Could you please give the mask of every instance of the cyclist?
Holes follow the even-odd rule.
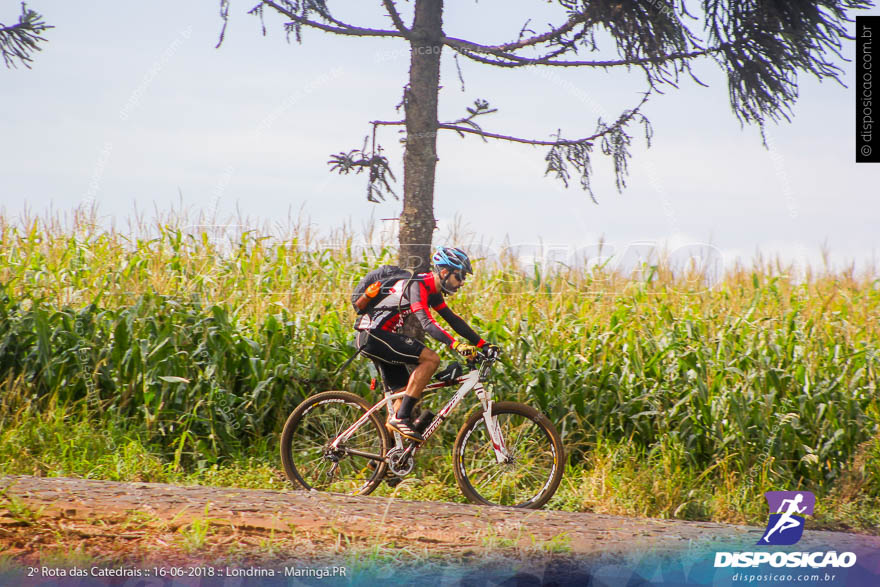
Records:
[[[398,432],[406,438],[421,442],[424,437],[413,427],[412,410],[440,363],[439,355],[419,341],[398,332],[406,316],[413,313],[417,316],[425,332],[436,340],[450,347],[467,359],[474,359],[478,348],[486,347],[487,343],[461,318],[446,305],[443,295],[454,295],[464,283],[468,274],[473,274],[471,263],[465,252],[458,248],[440,246],[434,254],[432,270],[395,283],[387,296],[356,321],[355,328],[358,332],[356,339],[359,350],[375,361],[387,385],[396,393],[405,388],[405,394],[387,421],[386,426]],[[458,341],[439,325],[430,312],[431,307],[467,342]],[[411,374],[405,365],[417,365]],[[493,344],[486,348],[498,349]]]

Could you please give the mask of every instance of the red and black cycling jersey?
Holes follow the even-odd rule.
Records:
[[[408,314],[413,313],[417,316],[424,330],[434,339],[448,346],[456,340],[439,325],[430,312],[431,307],[451,326],[454,331],[474,345],[483,346],[485,342],[468,324],[447,306],[433,272],[414,275],[411,279],[402,279],[393,285],[389,294],[383,299],[368,313],[358,318],[354,328],[358,330],[379,330],[396,332]]]

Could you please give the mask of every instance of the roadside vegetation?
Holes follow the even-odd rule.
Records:
[[[504,254],[490,262],[477,260],[477,276],[456,298],[454,308],[506,351],[493,379],[496,396],[535,404],[557,424],[569,454],[566,476],[550,508],[632,515],[763,524],[766,520],[765,490],[804,489],[818,494],[816,522],[824,527],[877,533],[880,523],[880,399],[878,394],[880,277],[853,269],[794,271],[793,267],[758,259],[752,266],[732,268],[712,284],[705,275],[659,262],[625,275],[600,264],[523,267]],[[350,355],[353,313],[346,299],[353,285],[368,269],[396,258],[391,247],[362,247],[349,229],[319,236],[304,224],[234,234],[176,217],[137,222],[125,232],[97,228],[93,216],[80,212],[70,219],[39,218],[16,222],[0,217],[0,473],[285,488],[276,457],[277,437],[287,415],[306,395],[328,389],[347,389],[371,398],[369,364],[359,359],[343,372],[335,371]],[[448,455],[457,427],[449,424],[421,459],[416,476],[378,493],[416,499],[462,500],[453,482]]]

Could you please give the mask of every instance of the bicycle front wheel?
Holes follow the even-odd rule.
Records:
[[[336,438],[358,420],[371,408],[361,396],[341,391],[329,391],[314,395],[303,402],[292,412],[284,426],[281,438],[281,456],[286,475],[293,484],[304,488],[355,495],[369,494],[381,483],[386,469],[384,458],[388,445],[387,431],[374,413],[343,443],[334,449],[331,445]]]
[[[527,405],[513,402],[495,402],[492,408],[492,415],[496,420],[509,456],[506,462],[499,463],[487,429],[482,409],[472,414],[459,431],[454,447],[453,462],[455,479],[466,498],[474,503],[536,509],[546,504],[558,488],[563,474],[564,452],[561,440],[552,422],[539,411]]]

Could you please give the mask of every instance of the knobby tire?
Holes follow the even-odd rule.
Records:
[[[284,426],[281,438],[281,458],[286,476],[294,485],[307,490],[329,491],[351,495],[368,495],[383,481],[387,466],[385,462],[339,452],[328,456],[328,447],[333,440],[370,409],[370,404],[360,396],[345,391],[327,391],[310,397],[304,401],[291,413]],[[387,452],[390,441],[383,423],[375,412],[352,436],[344,446],[383,457]]]
[[[481,410],[472,413],[458,433],[453,450],[453,464],[455,479],[466,498],[473,503],[487,505],[499,505],[533,509],[538,509],[549,501],[558,488],[562,478],[565,460],[563,445],[556,428],[546,416],[531,406],[514,402],[494,402],[492,413],[496,418],[514,462],[498,464]]]

